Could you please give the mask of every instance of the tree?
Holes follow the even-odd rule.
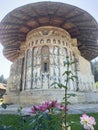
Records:
[[[95,82],[97,82],[98,80],[98,60],[94,60],[96,61],[92,61],[91,64],[92,72],[94,75]]]
[[[7,83],[7,79],[4,78],[3,73],[0,77],[0,83],[2,83],[6,84]]]

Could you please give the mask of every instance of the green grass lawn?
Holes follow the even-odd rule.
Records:
[[[14,130],[19,130],[18,125],[20,122],[20,116],[16,115],[6,114],[5,115],[1,114],[0,117],[0,124],[2,124],[2,123],[7,126],[10,125],[8,126],[12,126],[16,129]],[[82,115],[78,114],[74,114],[72,115],[68,115],[68,117],[69,121],[73,121],[76,122],[72,125],[72,129],[70,130],[82,130],[82,126],[80,124],[80,116]],[[96,123],[95,130],[98,130],[98,122],[97,124],[98,120],[98,113],[89,113],[91,114],[87,114],[94,117],[96,121]],[[6,130],[10,130],[12,129],[8,129]],[[21,128],[20,130],[22,130]]]
[[[73,115],[69,115],[69,120],[71,120],[75,122],[72,126],[72,130],[82,130],[82,126],[80,124],[80,118],[81,114],[77,114]],[[98,130],[98,113],[90,113],[87,115],[92,116],[94,117],[96,121],[96,125],[94,126],[95,130]]]

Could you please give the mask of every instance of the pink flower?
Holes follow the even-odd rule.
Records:
[[[89,117],[89,120],[92,125],[96,125],[96,123],[94,117],[90,116],[92,117]]]
[[[64,106],[60,104],[58,104],[57,107],[59,110],[65,110],[65,106]]]
[[[94,118],[92,117],[87,116],[89,115],[83,114],[81,118],[80,116],[80,120],[82,120],[80,122],[82,126],[83,124],[84,129],[90,130],[94,130],[93,124],[94,126],[96,123]]]

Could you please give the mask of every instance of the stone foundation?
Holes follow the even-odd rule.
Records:
[[[4,96],[4,98],[5,102],[15,104],[29,105],[36,104],[49,100],[57,100],[62,101],[62,99],[64,96],[64,90],[34,90],[32,91],[23,91],[19,93],[9,93],[9,94]],[[96,92],[84,92],[86,93],[82,92],[70,92],[68,93],[73,93],[77,95],[75,97],[71,97],[69,101],[73,104],[80,103],[98,103],[98,93]]]

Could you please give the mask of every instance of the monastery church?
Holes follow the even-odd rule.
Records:
[[[10,70],[10,74],[7,85],[7,95],[5,95],[5,101],[8,103],[16,103],[27,104],[38,103],[50,99],[62,99],[64,93],[64,89],[59,89],[57,85],[50,86],[53,82],[64,83],[64,79],[62,75],[66,69],[64,66],[64,61],[66,61],[66,57],[68,56],[70,60],[76,62],[69,68],[78,78],[74,80],[74,82],[70,80],[68,88],[69,93],[72,92],[78,96],[73,100],[73,98],[71,99],[73,103],[79,103],[79,102],[83,103],[93,101],[93,99],[88,98],[91,97],[93,92],[95,96],[95,100],[98,100],[96,95],[96,91],[94,77],[91,70],[90,61],[98,56],[98,24],[94,18],[87,12],[77,7],[63,3],[57,2],[38,2],[36,3],[32,3],[15,9],[6,15],[2,20],[0,24],[0,41],[4,47],[3,53],[6,58],[12,62],[11,68]]]

